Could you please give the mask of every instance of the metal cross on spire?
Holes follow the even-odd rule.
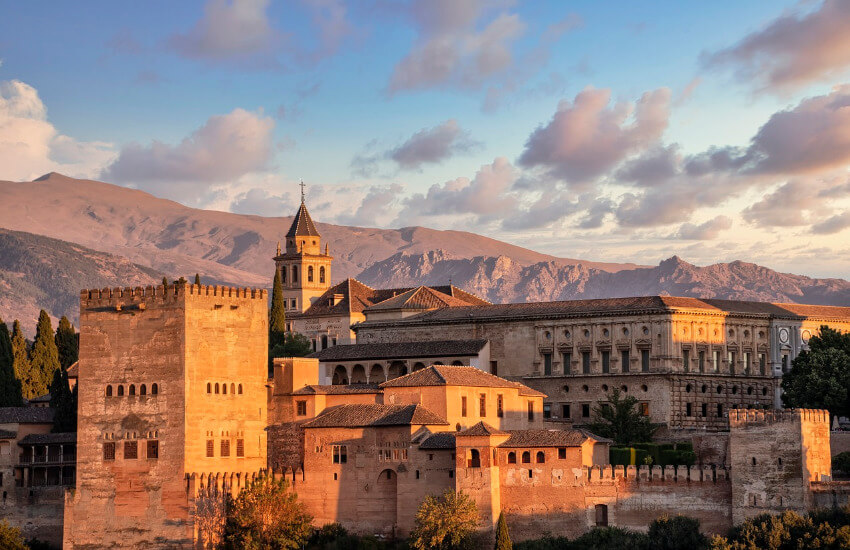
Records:
[[[302,178],[300,182],[301,192],[301,201],[303,205],[305,202],[305,185],[303,181],[303,179]]]

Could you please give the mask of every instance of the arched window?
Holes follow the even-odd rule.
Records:
[[[151,394],[153,395],[157,395],[158,393],[158,385],[157,383],[153,383],[151,387]]]
[[[536,462],[540,464],[546,463],[545,462],[545,453],[542,451],[538,451],[536,455]]]
[[[135,396],[136,394],[136,390],[135,385],[131,384],[129,387],[129,395],[131,396]]]
[[[226,395],[227,393],[227,385],[228,384],[224,383],[222,385],[222,394]]]
[[[207,392],[208,394],[212,393],[212,387],[211,383],[208,382],[207,385]]]
[[[111,397],[113,394],[112,386],[110,385],[109,384],[106,388],[106,397]]]
[[[308,266],[307,273],[307,278],[308,282],[313,282],[314,280],[314,270],[313,266]]]
[[[297,284],[298,280],[298,266],[293,266],[292,269],[292,282]]]
[[[531,463],[531,456],[529,451],[524,451],[522,454],[522,463],[526,464],[527,463]]]
[[[235,384],[231,382],[230,389],[231,394],[235,394]]]
[[[147,394],[147,389],[145,384],[143,384],[140,386],[139,395],[143,396]]]
[[[320,266],[319,271],[319,283],[325,283],[325,268],[324,266]]]
[[[123,396],[124,394],[124,389],[123,385],[118,385],[117,388],[117,395],[119,396]]]
[[[221,393],[220,392],[220,388],[219,383],[215,383],[214,389],[214,393],[217,394]]]
[[[469,454],[467,466],[470,468],[481,468],[480,456],[480,452],[476,449],[471,449]]]
[[[239,384],[238,387],[238,394],[243,394],[242,384]]]
[[[328,336],[326,335],[322,335],[321,339],[321,343],[322,347],[323,350],[328,348]]]
[[[516,464],[516,453],[514,452],[509,452],[507,458],[507,462],[510,464]]]

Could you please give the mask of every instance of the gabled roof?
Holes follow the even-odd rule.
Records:
[[[416,425],[448,425],[447,421],[421,405],[394,405],[372,404],[348,404],[328,409],[314,419],[304,424],[305,428],[352,427],[378,427]]]
[[[79,370],[79,361],[77,361],[70,365],[67,370],[67,374],[69,378],[78,378]]]
[[[482,421],[480,421],[471,427],[461,431],[456,434],[458,436],[480,436],[503,435],[508,435],[508,432],[502,431]]]
[[[483,339],[475,340],[451,340],[384,343],[346,344],[333,346],[312,354],[308,357],[316,358],[323,362],[338,361],[384,359],[426,358],[433,357],[468,357],[477,356],[486,345],[488,341]]]
[[[47,393],[40,396],[38,396],[28,400],[29,403],[49,403],[51,400],[51,393]]]
[[[468,302],[425,286],[419,286],[372,306],[368,307],[365,311],[369,312],[373,311],[396,310],[428,310],[446,307],[454,307],[469,306]]]
[[[289,230],[286,234],[286,237],[307,236],[320,236],[311,218],[303,201],[302,202]]]
[[[65,432],[61,433],[33,434],[29,434],[17,443],[20,445],[67,444],[76,443],[77,437],[76,432]]]
[[[430,435],[419,444],[419,450],[436,450],[453,449],[456,447],[455,432],[439,432]]]
[[[518,430],[507,432],[511,435],[508,440],[499,445],[499,447],[576,447],[580,446],[587,440],[592,439],[595,441],[606,441],[599,438],[591,437],[588,432],[577,430],[535,429],[528,430]]]
[[[380,384],[380,388],[403,387],[438,386],[494,387],[514,388],[519,390],[520,395],[545,397],[545,394],[532,389],[520,383],[507,380],[483,371],[475,367],[461,366],[433,365]]]
[[[376,394],[381,392],[377,384],[354,384],[352,385],[307,385],[293,392],[293,395],[337,395],[360,394]]]
[[[49,424],[53,423],[54,415],[54,409],[49,407],[0,407],[0,424],[14,423],[27,424],[25,423],[36,424]]]

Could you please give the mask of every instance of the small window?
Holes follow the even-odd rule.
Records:
[[[135,396],[136,394],[136,389],[135,385],[131,384],[129,387],[129,396]]]
[[[516,464],[516,453],[514,452],[509,452],[507,458],[508,465],[509,464]]]
[[[642,415],[647,417],[650,416],[650,410],[649,403],[643,402],[645,403],[640,403],[640,410]]]
[[[151,394],[153,395],[157,395],[159,392],[158,384],[157,383],[153,383],[151,387]]]
[[[621,350],[621,371],[624,373],[628,373],[630,370],[630,354],[629,350]]]
[[[522,463],[527,464],[531,463],[531,455],[529,451],[524,451],[522,454]]]
[[[477,449],[471,449],[467,463],[467,467],[472,468],[481,468],[480,454]]]
[[[582,370],[583,374],[590,374],[591,370],[590,356],[590,352],[582,352]]]
[[[590,405],[588,404],[582,404],[582,417],[585,418],[589,418],[590,416]]]
[[[158,440],[148,440],[147,443],[146,455],[147,459],[158,459],[159,457],[158,448],[159,450]]]
[[[503,395],[499,394],[497,397],[497,417],[501,418],[504,416],[503,399]]]
[[[237,439],[236,442],[236,456],[239,457],[243,457],[245,456],[244,445],[244,439]]]
[[[544,375],[549,376],[552,374],[552,353],[544,353],[543,355],[544,371]]]
[[[324,266],[320,266],[319,271],[319,283],[325,283],[325,268]]]
[[[481,393],[479,397],[479,416],[482,417],[486,417],[486,394]]]
[[[604,504],[597,504],[595,507],[595,522],[597,527],[608,527],[608,506]]]
[[[217,394],[221,393],[220,392],[220,387],[219,383],[215,383],[214,389],[214,393]]]
[[[420,472],[421,471],[417,470],[415,472],[415,477],[416,479],[420,479]]]
[[[115,460],[115,442],[105,442],[103,445],[103,461],[110,461]]]
[[[723,416],[723,404],[719,403],[717,405],[717,416],[718,418],[722,418]]]
[[[467,414],[467,400],[466,396],[461,396],[461,416],[466,418]]]
[[[527,405],[527,417],[529,421],[533,421],[534,419],[534,405],[532,401],[529,401]]]
[[[705,403],[704,402],[701,406],[701,417],[707,417],[707,404]]]
[[[214,440],[210,440],[212,439],[206,441],[206,457],[214,457]]]
[[[239,384],[238,387],[238,393],[239,395],[243,394],[243,391],[242,384]]]
[[[566,459],[567,449],[564,447],[560,447],[562,448],[558,448],[558,458],[564,460],[562,459]]]
[[[686,403],[686,415],[687,417],[691,417],[693,415],[692,404],[693,403]]]
[[[780,456],[778,459],[778,466],[782,466],[782,459]]]
[[[545,463],[545,453],[542,451],[538,451],[536,454],[536,463],[541,464]]]
[[[113,394],[112,386],[110,385],[109,384],[106,388],[106,394],[105,392],[106,397],[111,397]]]
[[[303,400],[298,400],[300,401],[296,401],[296,406],[297,410],[296,414],[299,416],[306,416],[307,414],[307,402]]]
[[[117,395],[120,396],[124,396],[124,389],[123,385],[118,385],[117,388]]]
[[[752,462],[752,466],[756,466],[757,465],[757,461],[756,457],[752,457],[751,462]]]
[[[602,354],[602,373],[610,373],[610,352],[606,350],[603,350],[601,356]]]
[[[137,441],[124,441],[124,454],[123,458],[126,460],[131,459],[138,459],[138,448]]]
[[[641,349],[641,368],[642,372],[650,372],[650,349]],[[607,511],[607,506],[606,509]]]
[[[571,418],[571,411],[570,404],[562,404],[562,418],[567,419]]]
[[[550,419],[551,417],[551,403],[544,403],[543,406],[543,418],[546,419]]]
[[[347,463],[347,445],[333,445],[333,463],[338,464],[342,464]]]
[[[227,391],[228,387],[227,388],[227,383],[223,383],[222,386],[222,393],[223,395],[227,395]]]
[[[230,392],[231,394],[235,394],[235,384],[233,383],[231,383],[230,388]]]
[[[212,387],[211,383],[208,382],[207,385],[207,392],[208,394],[212,393]]]
[[[313,282],[314,280],[314,270],[313,266],[308,266],[308,270],[307,278],[308,282]]]
[[[147,393],[147,389],[145,384],[141,384],[140,386],[139,393],[140,396],[145,396]]]
[[[220,443],[220,457],[230,457],[230,439],[223,439]]]

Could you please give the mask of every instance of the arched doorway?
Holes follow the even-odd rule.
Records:
[[[332,379],[332,385],[344,385],[348,384],[348,378],[347,371],[343,365],[336,365]]]
[[[377,364],[373,364],[370,370],[369,377],[369,383],[380,383],[385,381],[385,377],[382,365]]]
[[[381,519],[380,531],[389,534],[393,533],[397,520],[397,474],[391,469],[385,469],[379,475],[376,484],[376,489],[378,500],[381,504],[381,511],[374,516]]]
[[[367,382],[366,377],[366,373],[365,368],[362,364],[357,364],[352,368],[351,379],[350,384],[364,384]]]

